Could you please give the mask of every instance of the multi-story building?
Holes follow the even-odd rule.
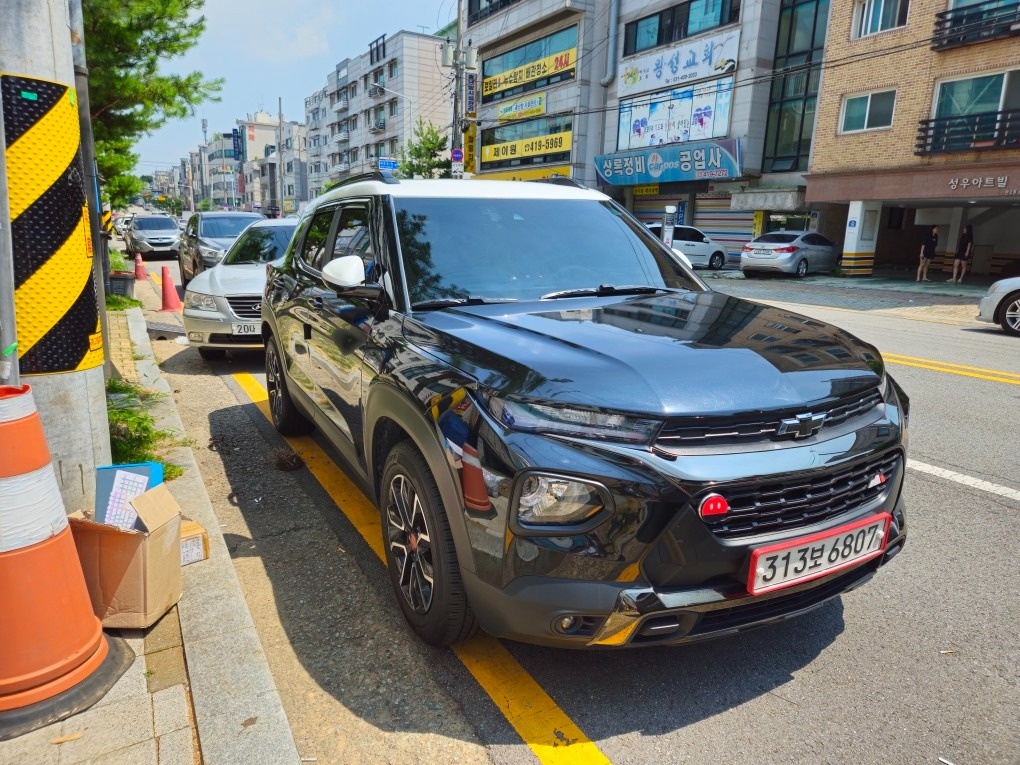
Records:
[[[282,214],[285,215],[298,212],[309,199],[308,192],[307,153],[307,129],[305,123],[291,121],[283,123],[283,137],[280,154],[279,163],[283,165],[282,176],[283,189],[282,194]]]
[[[327,146],[329,139],[329,124],[332,120],[331,116],[334,112],[329,105],[329,92],[328,85],[305,98],[306,150],[308,200],[313,199],[322,193],[323,187],[329,176]]]
[[[239,137],[240,156],[236,158],[242,168],[238,178],[243,209],[251,211],[263,211],[263,199],[259,180],[261,177],[258,162],[274,152],[277,144],[280,119],[261,110],[236,121]]]
[[[560,0],[469,0],[462,23],[462,38],[471,40],[478,52],[478,72],[466,72],[465,112],[476,127],[466,135],[466,157],[474,156],[476,177],[492,179],[530,179],[556,174],[572,177],[592,185],[596,184],[595,159],[604,142],[602,110],[606,98],[603,82],[607,77],[609,10],[618,14],[619,0],[610,3],[587,0],[565,3]],[[468,144],[476,140],[474,153]]]
[[[943,266],[949,271],[960,232],[968,224],[973,226],[975,247],[972,271],[980,275],[1020,271],[1020,2],[1014,0],[862,0],[832,4],[813,155],[807,182],[808,201],[837,205],[845,228],[842,269],[850,275],[867,275],[877,268],[916,269],[923,238],[934,224],[939,226],[939,250]]]
[[[317,135],[309,129],[309,184],[312,195],[317,195],[328,181],[335,182],[352,173],[365,172],[378,166],[378,159],[398,159],[402,145],[413,136],[413,130],[419,118],[426,124],[432,124],[444,131],[451,129],[452,111],[449,99],[452,89],[446,73],[437,66],[439,37],[400,30],[392,36],[381,36],[370,44],[367,53],[342,60],[329,75],[321,102],[326,108],[326,128]],[[306,111],[322,110],[318,92],[306,99]]]
[[[204,148],[204,160],[207,195],[214,209],[233,209],[239,206],[240,197],[237,186],[237,179],[239,164],[235,157],[233,135],[229,132],[225,134],[215,133],[213,138]]]

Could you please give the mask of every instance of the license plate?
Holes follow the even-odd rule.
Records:
[[[759,255],[768,255],[772,254],[772,251],[767,249],[754,249],[752,254]]]
[[[882,554],[886,547],[891,517],[888,513],[882,513],[824,532],[787,542],[757,548],[751,552],[747,589],[750,594],[756,595],[801,583],[856,565]]]
[[[232,334],[237,335],[256,335],[260,334],[261,328],[261,322],[251,322],[247,323],[232,323]]]

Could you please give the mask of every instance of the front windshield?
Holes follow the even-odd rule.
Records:
[[[394,200],[405,276],[412,305],[423,301],[468,298],[529,300],[563,290],[595,288],[601,285],[666,287],[701,291],[702,287],[642,224],[626,216],[609,202],[569,199],[399,198]]]
[[[248,228],[238,239],[224,258],[223,263],[228,265],[258,263],[265,263],[276,260],[283,256],[297,225],[280,225],[278,226],[261,226]]]
[[[134,225],[136,230],[156,231],[157,230],[179,230],[176,224],[171,218],[163,218],[155,217],[153,218],[140,218],[135,220]]]
[[[199,234],[201,237],[212,238],[234,238],[255,221],[266,219],[260,215],[238,215],[234,216],[211,216],[202,218]]]

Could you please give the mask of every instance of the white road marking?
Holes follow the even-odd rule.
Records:
[[[980,479],[908,458],[907,467],[922,472],[949,480],[974,488],[1015,500],[1020,501],[1020,491],[999,485]]]

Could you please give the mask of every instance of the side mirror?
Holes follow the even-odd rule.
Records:
[[[379,299],[383,292],[381,285],[365,282],[365,265],[361,257],[356,255],[350,255],[332,260],[323,267],[322,274],[323,280],[339,294],[373,300]]]
[[[712,241],[707,237],[703,237],[703,243],[709,244]]]

